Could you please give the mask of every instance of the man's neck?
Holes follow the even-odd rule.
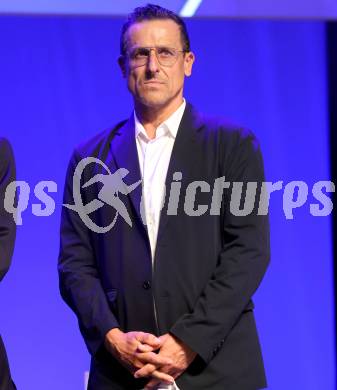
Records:
[[[153,107],[145,106],[135,102],[135,111],[138,119],[144,127],[149,138],[154,139],[156,135],[156,130],[158,126],[171,116],[180,106],[183,102],[183,98],[181,97],[178,99],[176,99],[169,104],[164,106]]]

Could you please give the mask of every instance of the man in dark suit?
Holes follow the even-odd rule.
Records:
[[[5,193],[8,184],[15,179],[15,164],[12,150],[7,140],[0,138],[0,281],[3,279],[9,268],[11,259],[13,253],[15,238],[16,226],[12,215],[6,212],[4,207]],[[15,388],[14,384],[11,378],[7,357],[4,345],[1,336],[0,339],[0,390],[14,390]]]
[[[61,295],[77,315],[81,332],[92,356],[89,383],[89,390],[128,389],[233,390],[251,390],[264,388],[266,384],[262,358],[254,318],[252,296],[260,284],[269,261],[269,233],[267,216],[257,214],[258,201],[253,202],[249,213],[234,212],[230,204],[232,187],[223,182],[261,183],[264,179],[262,158],[257,140],[251,132],[215,119],[207,119],[197,112],[183,97],[184,78],[191,75],[194,58],[184,22],[175,14],[158,6],[149,5],[135,9],[122,29],[120,66],[134,100],[134,111],[130,117],[75,149],[67,174],[62,215],[59,266]],[[132,222],[122,216],[109,200],[109,179],[111,197],[122,201]]]

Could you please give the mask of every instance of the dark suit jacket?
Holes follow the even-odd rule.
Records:
[[[0,254],[0,281],[3,279],[9,268],[13,252],[15,239],[16,226],[12,215],[7,212],[4,208],[4,201],[6,188],[11,181],[15,180],[15,164],[12,150],[7,140],[0,138]]]
[[[181,390],[250,390],[263,388],[266,384],[263,363],[254,318],[251,298],[261,281],[269,261],[269,230],[267,216],[257,216],[256,209],[246,217],[235,217],[229,211],[229,193],[225,192],[220,215],[187,216],[184,210],[184,196],[189,183],[196,180],[206,181],[212,186],[216,178],[224,176],[228,182],[264,181],[262,158],[257,140],[251,132],[227,124],[223,121],[202,117],[191,105],[187,104],[174,145],[166,179],[168,193],[174,172],[182,172],[181,197],[176,215],[166,215],[167,201],[161,215],[153,271],[151,261],[151,253],[146,228],[141,221],[140,212],[141,186],[128,195],[120,195],[133,221],[132,228],[120,216],[111,230],[104,234],[94,233],[86,227],[76,212],[63,207],[61,229],[61,247],[59,261],[60,288],[62,296],[77,315],[81,331],[92,358],[89,388],[97,390],[120,389],[141,389],[145,380],[136,380],[107,353],[102,345],[106,331],[118,326],[124,331],[141,330],[159,335],[170,332],[190,346],[198,355],[189,367],[176,381]],[[73,173],[78,161],[89,156],[99,157],[113,173],[119,168],[127,168],[129,173],[124,180],[128,186],[141,178],[135,141],[133,116],[120,123],[112,130],[101,133],[75,150],[68,169],[63,203],[73,204]],[[115,215],[114,209],[107,204],[89,216],[100,226],[109,226]],[[97,184],[81,190],[84,204],[96,199],[101,185]],[[99,172],[106,174],[100,166],[92,164],[85,168],[80,183],[84,183]],[[196,204],[210,204],[213,193],[197,191]],[[156,305],[158,324],[155,320],[153,299]]]
[[[13,253],[15,238],[16,227],[12,215],[6,212],[4,208],[4,204],[5,192],[8,184],[15,179],[15,165],[12,150],[7,140],[0,138],[0,281],[1,281],[9,269],[11,258]],[[10,376],[6,353],[1,337],[0,338],[0,390],[11,390],[15,388]]]

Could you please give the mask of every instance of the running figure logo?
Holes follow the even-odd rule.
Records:
[[[104,233],[110,230],[115,224],[119,214],[129,226],[132,226],[132,222],[125,205],[119,198],[119,193],[125,195],[130,193],[141,183],[141,179],[129,186],[124,183],[123,179],[130,172],[125,168],[121,168],[117,170],[112,174],[108,167],[99,159],[92,157],[83,158],[77,165],[73,177],[73,191],[74,205],[64,204],[65,207],[78,213],[82,220],[88,228],[97,233]],[[81,193],[81,179],[84,170],[88,165],[93,163],[101,165],[107,172],[107,174],[97,174],[85,183],[82,188],[86,188],[98,182],[102,183],[103,185],[98,194],[98,199],[95,199],[84,206]],[[88,215],[105,205],[107,204],[114,208],[116,212],[114,219],[108,226],[102,227],[98,226]]]

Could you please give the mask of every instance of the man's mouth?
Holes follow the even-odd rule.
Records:
[[[156,80],[151,80],[144,82],[144,84],[165,84],[163,82]]]

